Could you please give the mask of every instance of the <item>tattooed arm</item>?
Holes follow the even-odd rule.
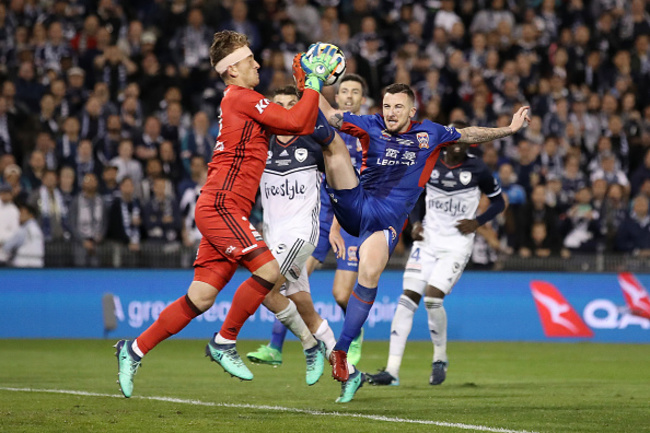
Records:
[[[498,128],[474,127],[463,128],[458,130],[461,136],[458,142],[463,143],[480,143],[492,141],[501,138],[512,135],[521,129],[524,125],[525,121],[530,121],[528,114],[530,108],[526,106],[520,108],[514,115],[510,126]]]
[[[325,98],[321,94],[319,104],[319,109],[323,112],[330,125],[337,129],[341,128],[343,121],[343,111],[339,110],[333,108]]]

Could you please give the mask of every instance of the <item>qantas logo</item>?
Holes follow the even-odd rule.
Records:
[[[561,293],[553,284],[543,281],[531,281],[530,286],[533,297],[536,304],[544,332],[547,337],[571,337],[584,338],[593,337],[593,329],[625,329],[631,326],[636,326],[645,330],[650,330],[650,296],[644,286],[630,273],[620,273],[617,278],[625,300],[625,306],[618,305],[610,299],[592,299],[584,308],[581,318]]]
[[[530,285],[532,294],[535,301],[546,337],[579,337],[577,338],[593,337],[593,332],[584,322],[560,292],[552,284],[542,281],[532,281]]]
[[[625,301],[632,314],[638,316],[650,319],[650,297],[645,289],[635,277],[630,273],[622,273],[618,275],[618,280],[624,295]]]

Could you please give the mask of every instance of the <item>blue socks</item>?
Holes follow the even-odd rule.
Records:
[[[273,324],[272,330],[272,334],[269,346],[282,352],[283,345],[287,332],[287,328],[276,318]]]
[[[342,350],[347,352],[352,341],[359,335],[360,331],[368,316],[376,296],[377,288],[367,288],[358,283],[349,298],[342,332],[333,350]]]

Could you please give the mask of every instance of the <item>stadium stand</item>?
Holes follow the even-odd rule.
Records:
[[[224,86],[210,67],[208,53],[214,31],[231,29],[248,34],[256,57],[263,60],[258,90],[265,94],[291,82],[291,57],[318,39],[339,45],[346,54],[348,71],[361,74],[370,86],[364,113],[378,112],[383,88],[393,82],[408,83],[416,92],[419,117],[445,124],[461,118],[476,126],[501,126],[521,104],[533,107],[531,125],[518,135],[473,148],[501,180],[510,203],[508,210],[479,233],[472,262],[475,268],[522,270],[541,269],[606,271],[647,267],[650,254],[650,216],[640,208],[650,199],[650,6],[646,0],[555,1],[551,0],[294,0],[38,1],[8,0],[0,2],[0,178],[6,200],[0,200],[0,249],[19,227],[11,202],[34,206],[45,244],[44,266],[185,267],[191,266],[197,233],[192,221],[193,201],[205,177],[205,164],[218,131],[219,104]],[[391,265],[401,266],[410,241],[406,230]],[[4,248],[0,260],[9,267],[14,251]]]

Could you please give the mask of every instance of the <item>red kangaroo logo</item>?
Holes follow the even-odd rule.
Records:
[[[553,284],[543,281],[531,281],[530,285],[532,294],[539,314],[546,337],[569,337],[588,338],[594,336],[593,332],[584,322],[574,309],[567,301],[559,290]]]
[[[650,319],[650,297],[648,293],[641,283],[630,273],[619,273],[618,280],[620,285],[627,305],[630,310],[631,314],[649,319]]]

